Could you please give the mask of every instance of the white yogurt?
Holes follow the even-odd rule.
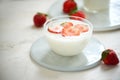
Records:
[[[74,20],[70,20],[66,19],[67,20],[63,19],[65,20],[60,20],[54,21],[50,23],[45,25],[46,29],[45,27],[45,35],[48,42],[48,43],[53,51],[57,54],[64,56],[71,56],[76,55],[82,52],[82,51],[85,47],[89,41],[90,37],[91,39],[92,33],[92,29],[91,25],[89,25],[83,22]],[[72,22],[74,24],[79,24],[77,23],[82,24],[88,25],[89,29],[88,32],[82,33],[78,36],[67,36],[65,37],[60,34],[55,34],[48,31],[48,27],[51,26],[59,25],[64,22]]]

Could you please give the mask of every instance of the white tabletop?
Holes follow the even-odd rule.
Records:
[[[75,80],[120,80],[119,73],[120,75],[120,64],[119,64],[116,66],[108,66],[101,64],[91,69],[83,71],[73,72],[62,72],[49,70],[40,66],[37,65],[31,60],[30,55],[30,49],[32,44],[43,35],[41,29],[37,29],[33,27],[33,23],[32,18],[33,20],[33,15],[37,12],[47,12],[49,8],[56,0],[13,0],[9,1],[1,0],[0,3],[0,80]],[[119,29],[117,30],[102,32],[95,32],[94,31],[93,36],[97,39],[107,48],[111,48],[115,50],[118,54],[119,59],[120,57],[120,31]]]

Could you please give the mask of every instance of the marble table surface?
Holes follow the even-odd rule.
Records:
[[[119,64],[116,66],[107,66],[103,64],[102,63],[95,67],[94,68],[82,71],[72,72],[62,72],[50,70],[35,64],[31,59],[30,56],[30,49],[33,43],[38,39],[43,36],[42,28],[38,29],[33,26],[33,20],[32,22],[33,16],[36,12],[42,12],[47,13],[47,12],[49,8],[56,0],[0,0],[0,80],[75,80],[120,80],[119,73],[120,75],[120,64]],[[119,60],[120,58],[120,29],[118,29],[116,30],[107,31],[101,32],[95,32],[93,33],[93,37],[94,37],[100,41],[106,48],[110,48],[115,50],[118,54]],[[120,5],[118,5],[119,6],[120,8]]]

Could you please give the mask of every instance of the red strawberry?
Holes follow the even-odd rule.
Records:
[[[63,12],[68,14],[69,13],[73,10],[77,9],[77,5],[75,1],[73,0],[66,0],[63,4]]]
[[[33,20],[35,26],[38,27],[42,27],[43,25],[46,21],[46,17],[47,15],[43,13],[38,13],[34,15]]]
[[[82,11],[74,11],[69,14],[72,16],[78,16],[79,17],[86,18],[86,16],[84,12]]]
[[[114,51],[111,49],[106,49],[108,50],[104,50],[102,53],[102,62],[103,60],[104,64],[109,65],[117,65],[119,62],[119,60],[115,52],[116,51]]]

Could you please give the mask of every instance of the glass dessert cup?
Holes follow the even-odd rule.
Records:
[[[80,71],[92,68],[96,66],[100,63],[101,55],[102,51],[105,49],[103,45],[96,39],[92,37],[93,28],[91,23],[88,20],[80,18],[81,17],[67,16],[59,16],[61,17],[56,17],[49,20],[44,24],[44,29],[43,29],[45,36],[43,37],[39,37],[41,38],[34,42],[31,48],[30,55],[33,60],[41,66],[51,70],[62,71]],[[77,28],[77,30],[76,31],[76,27],[79,27],[81,26],[77,26],[82,24],[82,29],[83,27],[83,26],[87,28],[87,30],[83,32],[81,30],[79,34],[74,34],[73,36],[74,30],[71,30],[72,29],[70,28],[75,29],[75,33],[78,29],[78,33],[79,31],[79,29]],[[70,23],[72,23],[73,24],[72,27],[70,26],[67,26],[67,29],[65,25],[67,23],[69,23],[69,25],[71,25]],[[64,30],[67,30],[67,33],[65,34]],[[70,29],[70,33],[69,32]],[[71,33],[72,31],[72,35]]]
[[[80,17],[72,16],[61,16],[53,18],[52,18],[47,21],[46,22],[44,25],[44,31],[45,37],[52,51],[57,54],[64,56],[72,56],[82,53],[82,52],[88,43],[92,36],[93,28],[92,24],[87,20]],[[67,30],[67,32],[64,32],[65,25],[63,25],[67,23],[72,23],[73,25],[72,24],[72,29],[75,28],[75,31],[74,30],[70,31],[72,30]],[[80,25],[85,26],[87,27],[87,31],[81,31],[82,29],[80,28],[76,30],[76,25]],[[74,34],[74,32],[78,32],[80,33],[78,34]]]

